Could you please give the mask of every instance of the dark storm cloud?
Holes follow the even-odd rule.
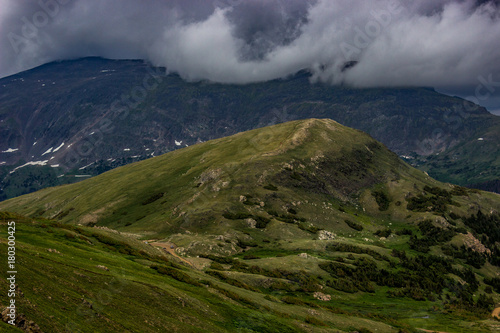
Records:
[[[260,60],[264,59],[265,55],[274,50],[279,46],[290,45],[301,33],[301,28],[308,20],[307,15],[309,7],[314,1],[294,0],[296,1],[284,0],[273,1],[265,0],[254,0],[241,3],[228,12],[227,16],[233,27],[233,36],[242,40],[245,43],[240,51],[242,60]]]
[[[314,79],[362,87],[381,86],[434,86],[443,91],[476,97],[477,86],[485,80],[490,82],[482,90],[480,103],[495,104],[500,94],[500,20],[499,8],[495,1],[451,0],[207,0],[182,0],[170,1],[140,0],[42,0],[38,1],[0,0],[0,76],[4,76],[54,60],[87,56],[100,56],[112,58],[141,58],[179,73],[186,79],[242,83],[266,80],[285,76],[305,68],[314,72]],[[350,60],[357,64],[347,70],[342,70]]]

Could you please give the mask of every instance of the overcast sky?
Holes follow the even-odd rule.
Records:
[[[500,6],[497,1],[459,0],[169,0],[0,0],[0,78],[55,60],[92,56],[145,59],[155,65],[161,65],[189,80],[205,79],[225,83],[243,83],[267,80],[292,74],[302,69],[311,69],[314,79],[337,84],[343,83],[358,87],[391,86],[432,86],[444,92],[470,98],[494,111],[500,109]]]

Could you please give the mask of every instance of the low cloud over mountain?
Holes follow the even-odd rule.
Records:
[[[471,96],[474,101],[497,110],[500,104],[500,6],[494,1],[452,0],[357,0],[179,0],[175,1],[133,0],[48,0],[32,1],[0,0],[1,11],[0,16],[0,76],[6,76],[54,60],[96,55],[111,58],[143,58],[156,65],[164,66],[190,80],[205,79],[220,82],[244,83],[267,80],[288,75],[305,68],[310,69],[316,79],[362,87],[411,85],[436,87],[442,91],[463,96]]]

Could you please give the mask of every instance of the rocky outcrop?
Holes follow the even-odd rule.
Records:
[[[17,314],[15,320],[14,319],[15,326],[25,332],[30,333],[43,333],[43,332],[40,328],[34,321],[30,320],[27,319],[25,315],[21,313],[22,314]],[[10,321],[11,319],[9,316],[9,310],[6,306],[1,313],[2,321],[9,323],[9,319]]]

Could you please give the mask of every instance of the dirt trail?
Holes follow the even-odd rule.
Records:
[[[182,261],[195,268],[195,265],[189,261],[184,258],[181,257],[175,253],[175,249],[170,247],[175,245],[171,243],[154,242],[150,242],[148,243],[152,245],[158,247],[162,249],[168,253]]]

